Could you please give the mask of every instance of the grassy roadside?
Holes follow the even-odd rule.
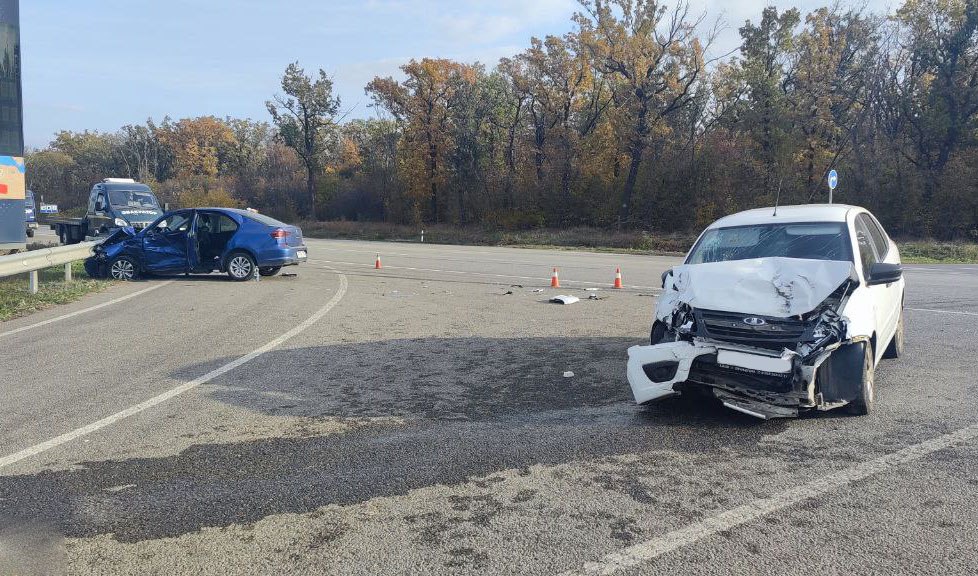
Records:
[[[424,226],[424,242],[436,244],[501,246],[536,248],[568,248],[604,251],[667,254],[685,253],[697,236],[683,234],[653,235],[639,231],[616,231],[597,228],[579,227],[564,229],[540,229],[509,231],[477,226],[459,227],[444,225]],[[415,227],[395,224],[364,222],[301,222],[300,226],[305,236],[313,238],[384,241],[420,242],[421,230]]]
[[[578,227],[567,229],[541,229],[521,231],[505,231],[479,227],[456,227],[440,225],[425,227],[425,242],[440,244],[506,246],[532,248],[589,250],[587,251],[667,255],[684,255],[696,239],[696,235],[684,234],[653,235],[646,232],[625,231],[621,232],[596,228]],[[416,242],[420,242],[420,229],[411,226],[366,222],[305,222],[300,224],[305,236],[312,238]],[[958,264],[978,264],[978,243],[950,243],[931,240],[897,240],[904,263],[930,264],[935,263]]]
[[[29,294],[27,274],[19,275],[0,279],[0,322],[19,317],[56,305],[70,303],[90,293],[103,290],[112,284],[108,281],[91,279],[85,274],[82,262],[73,263],[73,281],[66,285],[64,281],[64,267],[60,266],[39,271],[39,291],[36,295]]]
[[[978,244],[964,243],[943,243],[935,241],[908,241],[898,243],[902,259],[906,263],[929,264],[978,264]]]

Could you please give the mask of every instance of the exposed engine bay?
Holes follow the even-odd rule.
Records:
[[[629,348],[628,377],[637,403],[643,403],[696,388],[708,391],[727,407],[760,418],[795,417],[804,409],[832,409],[852,401],[861,385],[863,347],[870,337],[853,331],[845,309],[860,281],[851,262],[774,257],[678,266],[665,274],[649,345]]]

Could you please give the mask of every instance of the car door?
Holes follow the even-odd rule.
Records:
[[[104,191],[100,190],[95,195],[94,211],[90,218],[90,234],[96,234],[104,227],[109,227],[109,219],[108,212],[109,208],[107,195]]]
[[[875,329],[877,341],[876,355],[878,359],[894,334],[899,315],[899,304],[894,305],[893,290],[893,285],[880,285],[866,286],[873,303],[876,325]],[[872,265],[883,261],[874,239],[874,231],[871,227],[875,225],[867,214],[858,214],[855,220],[856,239],[864,278],[868,280]]]
[[[148,271],[157,273],[170,272],[189,272],[189,253],[191,237],[191,228],[193,221],[193,210],[174,212],[158,222],[150,229],[146,230],[143,236],[143,264]]]
[[[868,214],[863,214],[880,262],[899,264],[899,257],[895,250],[891,249],[891,242],[876,219]],[[887,323],[893,332],[897,329],[903,305],[903,281],[883,285],[886,289],[887,311]]]

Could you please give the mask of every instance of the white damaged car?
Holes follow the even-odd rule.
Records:
[[[650,345],[630,347],[627,374],[636,402],[640,404],[694,390],[706,390],[727,407],[759,418],[792,417],[806,410],[825,410],[845,406],[854,414],[869,414],[874,404],[874,370],[880,359],[900,357],[904,344],[903,302],[905,285],[898,248],[867,209],[844,205],[809,205],[751,210],[719,219],[702,233],[682,264],[663,274],[663,292],[657,302]]]

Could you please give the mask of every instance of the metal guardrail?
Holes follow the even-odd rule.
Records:
[[[84,242],[77,244],[29,251],[0,257],[0,277],[4,277],[26,273],[29,273],[29,287],[30,293],[35,294],[38,290],[38,271],[60,265],[65,265],[65,281],[69,283],[72,279],[71,265],[74,261],[86,259],[93,254],[93,248],[100,242]]]

